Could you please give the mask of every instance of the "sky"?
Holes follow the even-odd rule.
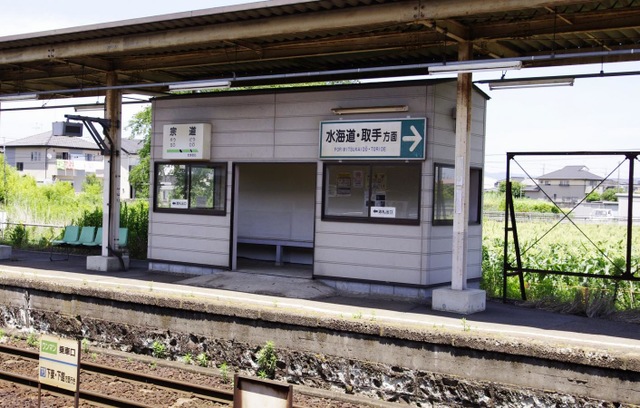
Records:
[[[486,85],[478,85],[491,98],[488,103],[486,128],[485,185],[497,178],[504,177],[507,152],[540,151],[615,151],[640,149],[640,111],[637,103],[640,92],[640,76],[589,79],[577,79],[574,86],[540,89],[490,91]],[[172,13],[251,2],[244,0],[181,0],[177,2],[140,0],[131,1],[111,0],[102,9],[78,0],[30,0],[21,2],[13,2],[3,7],[0,28],[0,36],[6,36]],[[74,113],[72,110],[52,109],[40,111],[0,112],[0,141],[5,142],[47,131],[51,128],[51,122],[64,120],[64,114]],[[560,168],[568,164],[585,164],[591,172],[601,176],[622,171],[616,169],[621,157],[600,157],[589,159],[583,156],[575,158],[566,157],[522,158],[518,161],[527,173],[534,177]],[[611,64],[541,69],[525,69],[507,72],[506,78],[529,77],[556,75],[626,71],[640,71],[640,62],[621,64]],[[123,108],[123,125],[127,124],[133,114],[143,108],[139,105],[128,105]],[[474,74],[474,80],[498,79],[502,73]],[[26,106],[27,102],[5,103],[1,107]],[[512,164],[515,173],[523,174],[522,170]],[[129,136],[126,127],[122,136]],[[91,98],[88,103],[97,101]]]

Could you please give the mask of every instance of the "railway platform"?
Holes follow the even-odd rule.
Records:
[[[12,258],[0,261],[0,278],[20,277],[45,281],[61,285],[72,285],[80,283],[84,285],[117,288],[121,290],[148,290],[151,284],[155,295],[185,293],[221,299],[240,305],[286,305],[290,310],[311,311],[329,316],[343,316],[364,315],[374,316],[377,322],[390,322],[414,326],[462,329],[494,335],[541,341],[558,345],[613,350],[640,356],[640,323],[624,322],[556,313],[495,301],[488,301],[485,312],[464,316],[432,310],[428,304],[367,296],[363,297],[341,292],[312,279],[310,270],[303,266],[286,265],[277,267],[269,263],[252,263],[236,272],[222,271],[212,275],[183,275],[149,270],[147,261],[132,260],[128,271],[99,272],[86,270],[86,257],[74,255],[67,261],[50,261],[47,253],[14,249]]]

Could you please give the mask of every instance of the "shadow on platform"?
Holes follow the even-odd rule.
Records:
[[[400,317],[411,315],[415,319],[430,320],[435,326],[441,322],[460,322],[462,316],[451,313],[433,311],[427,302],[403,301],[342,293],[312,278],[311,266],[299,265],[276,266],[268,262],[242,260],[236,272],[222,270],[210,275],[187,275],[149,270],[148,261],[132,260],[128,271],[114,271],[106,272],[86,270],[86,256],[71,255],[68,261],[50,261],[48,252],[13,250],[12,259],[0,260],[0,270],[8,270],[16,272],[32,272],[36,276],[44,270],[51,279],[51,272],[61,272],[83,274],[83,279],[90,276],[127,279],[214,289],[292,299],[299,299],[321,302],[327,308],[348,307],[353,310],[377,314],[384,313]],[[640,324],[621,322],[604,319],[561,314],[495,301],[488,301],[486,311],[463,317],[470,325],[497,326],[521,330],[532,329],[540,332],[569,333],[568,337],[587,335],[605,336],[637,342],[640,351]]]

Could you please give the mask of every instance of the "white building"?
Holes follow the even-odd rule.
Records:
[[[104,158],[94,140],[76,137],[54,137],[50,131],[5,143],[5,157],[8,165],[14,166],[20,173],[34,177],[37,183],[45,184],[60,181],[68,181],[73,185],[76,192],[80,192],[85,179],[88,174],[94,174],[101,180],[104,176]],[[130,185],[127,181],[130,169],[139,162],[138,152],[141,146],[141,140],[123,139],[121,155],[121,199],[132,198],[132,190]]]
[[[235,269],[247,258],[313,265],[313,277],[347,290],[410,297],[428,297],[433,287],[451,284],[454,169],[456,80],[438,80],[253,91],[234,91],[160,98],[153,102],[152,176],[148,255],[151,269],[181,272],[213,273],[216,269]],[[484,154],[486,95],[474,88],[471,140],[470,219],[468,246],[468,276],[476,285],[481,275],[481,197]]]

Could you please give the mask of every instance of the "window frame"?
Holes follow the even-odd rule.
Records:
[[[476,185],[476,191],[471,191],[472,185],[469,186],[469,210],[468,225],[481,225],[482,221],[482,185],[483,183],[482,168],[471,166],[469,172],[468,179],[470,183],[474,181],[474,177],[477,178]],[[454,164],[442,163],[434,163],[433,180],[432,211],[432,225],[437,226],[453,226],[453,219],[436,219],[436,203],[438,191],[438,168],[444,168],[455,169]],[[474,206],[471,202],[475,195],[477,195],[474,200],[475,206],[475,213],[474,210]]]
[[[229,172],[227,163],[215,162],[200,162],[178,161],[173,161],[169,162],[154,162],[154,168],[153,179],[154,183],[153,188],[153,211],[160,213],[173,213],[178,214],[223,216],[227,215],[227,180]],[[185,174],[187,186],[185,193],[188,203],[190,203],[191,187],[191,170],[193,167],[200,168],[207,168],[214,169],[214,178],[215,176],[215,171],[219,170],[223,171],[222,180],[220,184],[224,195],[222,199],[222,209],[192,208],[168,208],[158,207],[158,175],[159,167],[168,165],[186,166],[186,170]],[[215,196],[215,187],[214,189],[214,198]]]
[[[408,225],[420,225],[421,221],[422,178],[422,162],[404,162],[382,161],[378,162],[368,161],[355,161],[341,162],[323,162],[323,169],[322,195],[321,212],[321,221],[379,224]],[[371,198],[367,205],[367,216],[358,217],[326,214],[327,196],[327,186],[329,173],[327,169],[332,166],[341,166],[368,167],[370,179],[374,168],[388,166],[414,168],[418,172],[417,201],[417,216],[415,219],[401,218],[393,218],[371,217]],[[372,183],[369,184],[369,197],[372,197]]]

